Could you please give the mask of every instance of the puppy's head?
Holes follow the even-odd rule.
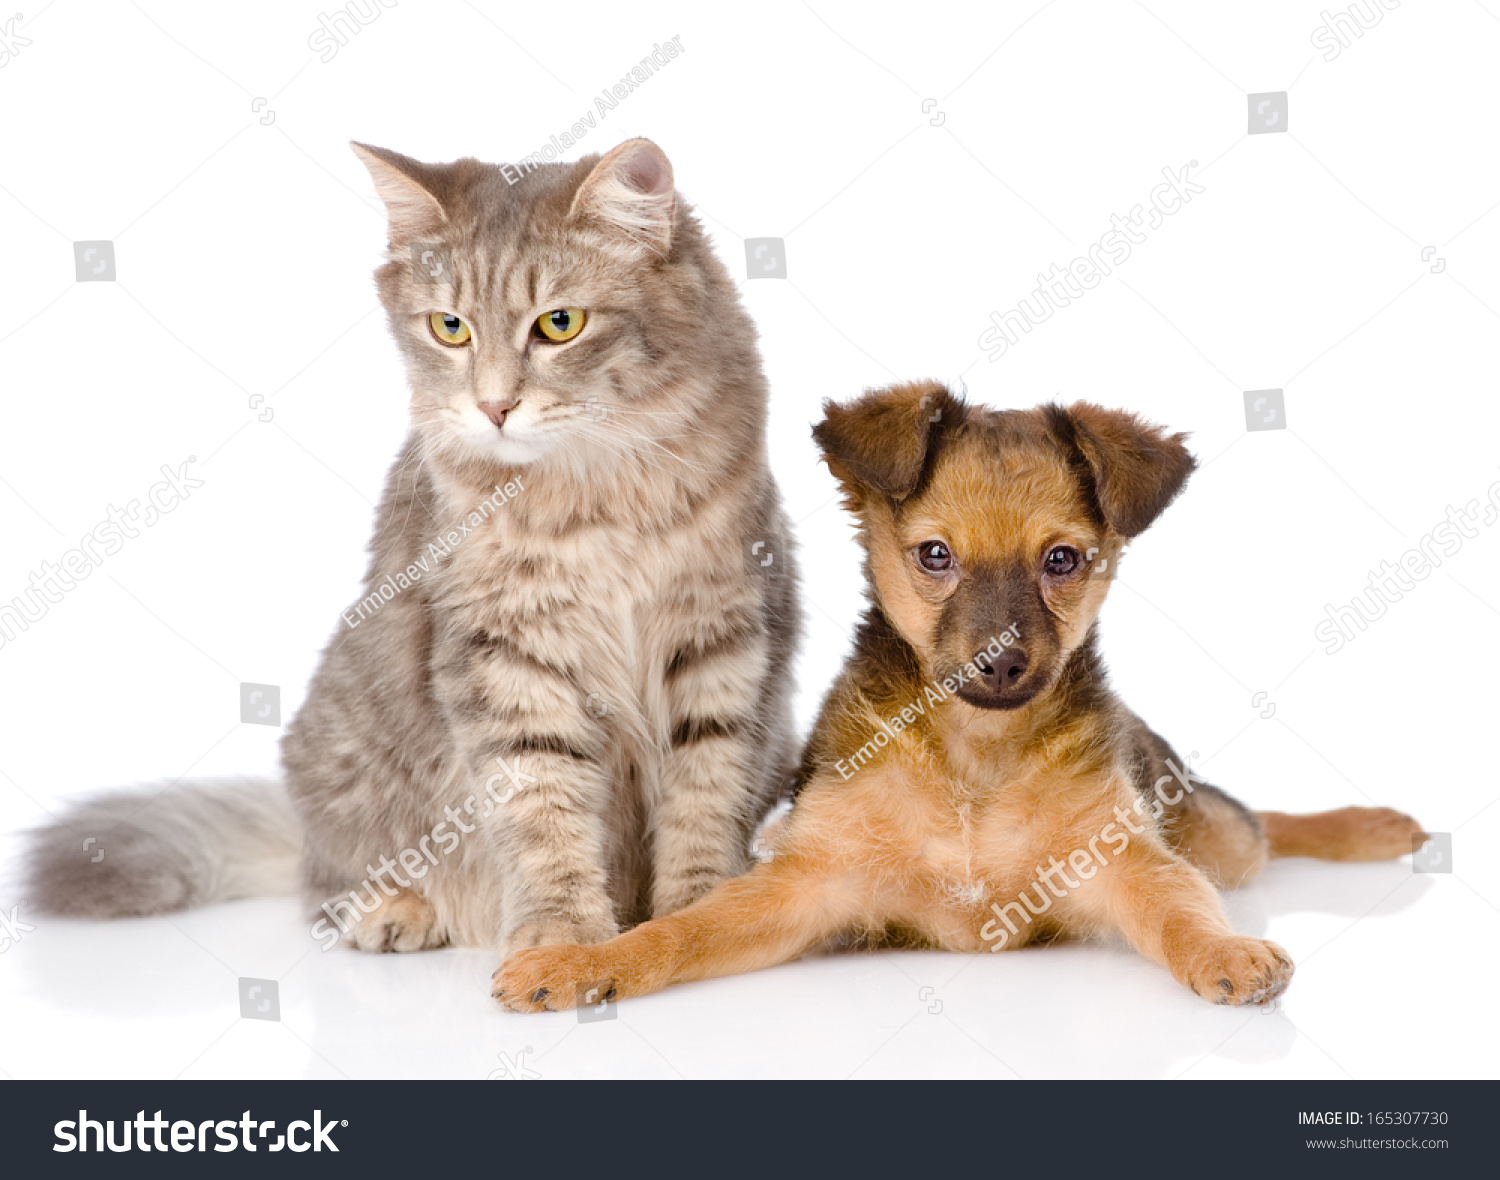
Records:
[[[1087,637],[1125,542],[1145,530],[1179,492],[1195,464],[1180,435],[1170,435],[1126,413],[1083,403],[1024,411],[998,411],[966,405],[938,383],[915,383],[870,393],[847,404],[828,403],[814,435],[859,522],[873,595],[933,679],[963,679],[958,695],[976,707],[1014,710],[1051,689],[1071,654]],[[971,661],[980,674],[959,675]]]

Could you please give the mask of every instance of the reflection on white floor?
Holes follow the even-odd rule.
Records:
[[[473,950],[382,956],[318,948],[291,899],[242,902],[156,919],[90,924],[19,912],[26,925],[0,956],[0,1007],[6,1015],[0,1067],[8,1077],[271,1078],[660,1078],[1451,1077],[1494,1076],[1500,1037],[1488,1003],[1495,915],[1486,901],[1454,877],[1414,874],[1408,862],[1343,867],[1292,860],[1273,864],[1258,883],[1228,899],[1237,927],[1282,942],[1299,964],[1291,990],[1273,1013],[1216,1007],[1200,1000],[1123,945],[1072,945],[982,956],[912,953],[824,955],[752,975],[688,985],[588,1014],[514,1015],[487,998],[493,955]],[[259,985],[242,1017],[240,979],[275,982]]]

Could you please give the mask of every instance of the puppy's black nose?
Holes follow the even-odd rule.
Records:
[[[973,661],[979,674],[979,678],[988,690],[998,692],[1014,686],[1024,674],[1029,664],[1026,652],[1016,648],[1004,649],[998,656],[991,656],[986,650],[976,654]]]

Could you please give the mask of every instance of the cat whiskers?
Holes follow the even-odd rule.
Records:
[[[669,470],[650,453],[625,446],[625,440],[614,432],[605,430],[594,423],[583,420],[574,420],[570,425],[581,438],[601,447],[622,461],[635,461],[656,471],[665,473]]]
[[[415,445],[408,456],[404,458],[396,472],[389,479],[391,486],[400,486],[401,478],[409,467],[422,461],[423,457],[423,448]],[[409,520],[413,502],[421,502],[414,486],[407,507],[407,512],[400,527],[403,533]],[[371,544],[382,537],[394,518],[390,517],[375,534]],[[427,509],[425,502],[421,505]]]
[[[611,415],[595,421],[586,412],[571,418],[571,424],[586,436],[600,441],[607,436],[623,443],[643,443],[655,448],[664,456],[674,459],[684,467],[699,474],[706,474],[706,469],[690,461],[655,438],[643,432],[626,429],[610,429],[606,425]],[[644,461],[650,461],[651,455],[631,447],[631,452]],[[658,470],[666,470],[665,466],[659,463],[651,463]],[[686,434],[662,436],[667,437],[686,437]]]

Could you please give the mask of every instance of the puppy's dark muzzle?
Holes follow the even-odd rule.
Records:
[[[972,664],[977,674],[957,693],[961,698],[977,707],[993,709],[1012,709],[1028,703],[1036,694],[1037,686],[1026,674],[1030,668],[1030,661],[1026,651],[1013,647],[1002,650],[997,656],[983,649],[973,657]]]
[[[978,678],[985,688],[992,693],[1010,689],[1018,685],[1029,666],[1029,659],[1024,651],[1014,648],[1004,649],[997,657],[991,657],[987,651],[981,651],[974,656],[973,662],[978,672]]]

